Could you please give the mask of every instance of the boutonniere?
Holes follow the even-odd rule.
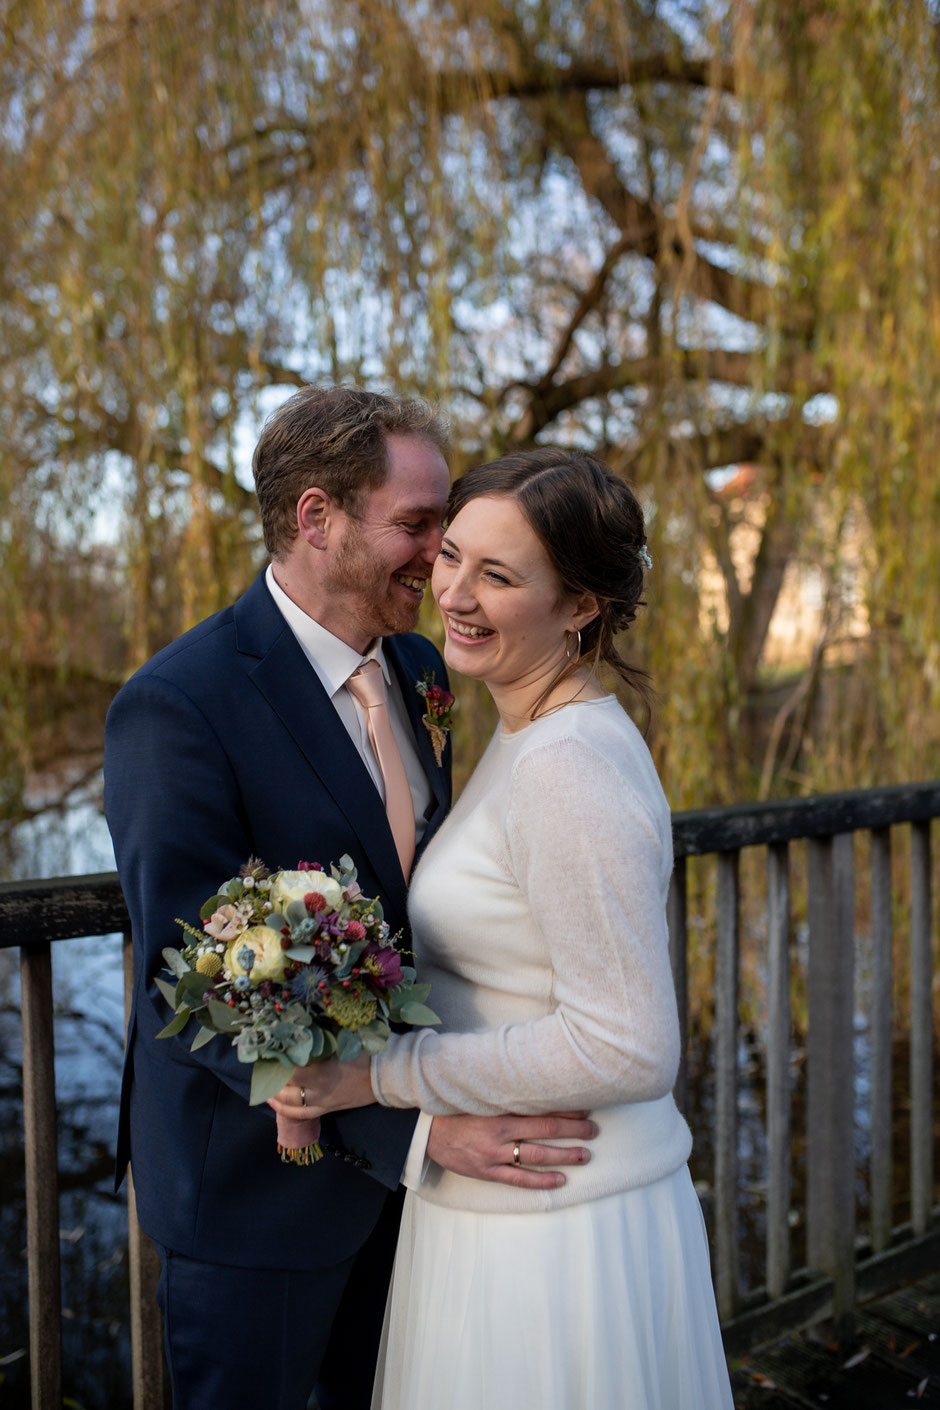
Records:
[[[451,712],[455,702],[454,695],[434,682],[433,672],[425,671],[422,679],[416,682],[416,691],[425,700],[425,711],[422,717],[422,721],[430,737],[437,765],[441,767],[447,732],[452,728]]]

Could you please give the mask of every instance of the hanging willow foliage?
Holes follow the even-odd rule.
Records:
[[[939,317],[937,17],[929,2],[734,0],[728,5],[620,0],[133,0],[13,0],[0,23],[0,357],[2,526],[3,775],[13,796],[61,723],[75,674],[100,679],[102,696],[174,633],[234,597],[262,562],[246,464],[270,388],[338,378],[429,394],[453,413],[456,465],[532,441],[585,444],[634,482],[648,509],[654,569],[632,649],[661,692],[651,741],[675,805],[920,777],[940,772],[940,666],[936,585]],[[812,639],[783,660],[768,651],[773,616],[799,583],[818,605]],[[462,691],[465,768],[486,732],[478,693]],[[744,499],[723,492],[720,468],[755,467]],[[109,603],[108,651],[92,647],[93,601]],[[44,584],[80,578],[88,590],[45,594]]]

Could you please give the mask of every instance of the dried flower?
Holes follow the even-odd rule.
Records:
[[[338,989],[333,991],[329,1008],[330,1017],[342,1028],[353,1030],[366,1026],[374,1020],[377,1010],[376,1000],[358,991]]]
[[[223,966],[221,958],[215,953],[210,951],[202,953],[197,959],[194,967],[200,973],[210,978],[216,975],[222,970]]]
[[[433,673],[425,671],[422,679],[416,682],[416,691],[425,699],[425,710],[422,721],[430,737],[436,763],[441,767],[447,734],[452,727],[451,712],[455,702],[454,694],[434,683]]]

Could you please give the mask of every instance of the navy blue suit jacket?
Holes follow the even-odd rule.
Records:
[[[380,895],[392,931],[406,930],[406,890],[381,798],[326,693],[268,592],[262,574],[237,603],[197,626],[155,656],[128,681],[112,703],[106,726],[105,806],[133,931],[135,979],[123,1080],[118,1148],[118,1181],[131,1158],[140,1224],[154,1240],[190,1257],[245,1267],[318,1268],[337,1262],[361,1246],[402,1170],[417,1114],[374,1106],[334,1115],[323,1121],[323,1142],[332,1152],[311,1168],[283,1165],[276,1154],[275,1117],[268,1106],[248,1107],[250,1072],[222,1034],[191,1054],[192,1032],[158,1041],[155,1036],[172,1014],[153,982],[163,969],[162,948],[182,943],[176,917],[197,923],[201,904],[253,854],[273,869],[308,861],[328,866],[347,852],[354,860],[365,895]],[[425,842],[444,818],[450,801],[449,760],[436,766],[414,685],[428,668],[444,683],[444,667],[436,650],[420,636],[406,635],[385,640],[386,657],[398,677],[434,795]]]

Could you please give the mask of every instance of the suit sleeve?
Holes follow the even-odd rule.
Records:
[[[180,948],[183,938],[177,918],[198,926],[199,908],[225,879],[235,874],[250,853],[250,836],[230,758],[203,714],[177,685],[154,674],[134,677],[115,698],[107,719],[105,741],[105,808],[132,928],[135,966],[135,1019],[142,1042],[152,1041],[173,1015],[153,981],[165,971],[164,947]],[[189,1050],[195,1031],[191,1024],[181,1035],[158,1041],[172,1045],[175,1059],[209,1069],[248,1100],[251,1074],[222,1035],[191,1054]]]

